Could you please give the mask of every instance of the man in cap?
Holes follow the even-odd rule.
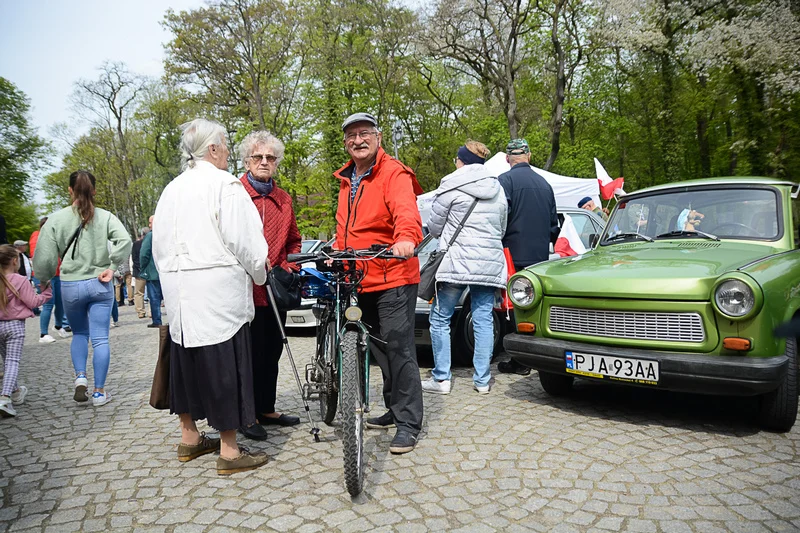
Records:
[[[549,243],[555,243],[560,231],[557,218],[555,197],[552,189],[545,179],[534,171],[530,165],[530,150],[527,142],[523,139],[512,139],[506,147],[506,158],[511,167],[509,171],[500,175],[497,179],[503,188],[508,202],[508,220],[503,245],[509,249],[516,271],[549,258]],[[498,371],[505,373],[530,374],[530,369],[519,364],[513,360],[498,363]]]
[[[608,216],[605,209],[600,209],[594,202],[591,197],[588,196],[581,199],[577,204],[578,208],[583,209],[594,212],[598,215],[602,217],[604,221],[608,221]]]
[[[366,271],[358,301],[365,321],[373,334],[381,338],[385,345],[376,347],[374,353],[383,373],[385,406],[389,409],[383,416],[367,419],[366,427],[376,429],[398,428],[389,451],[396,454],[411,452],[414,448],[422,426],[423,408],[422,392],[414,340],[415,305],[419,280],[419,263],[413,251],[422,239],[422,226],[415,196],[423,192],[412,170],[387,154],[381,147],[382,136],[374,116],[367,113],[355,113],[343,121],[344,145],[352,160],[333,174],[341,182],[338,198],[336,244],[337,249],[365,249],[376,243],[390,246],[393,254],[408,260],[379,259],[360,265]]]

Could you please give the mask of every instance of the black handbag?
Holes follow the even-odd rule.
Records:
[[[456,229],[448,244],[447,250],[437,250],[430,255],[427,261],[420,271],[420,282],[418,288],[418,297],[424,300],[429,301],[435,296],[436,274],[445,255],[456,239],[463,228],[465,223],[477,204],[479,200],[476,198]]]
[[[275,266],[268,272],[267,281],[272,290],[277,306],[279,310],[286,311],[298,308],[301,304],[301,296],[302,282],[301,278],[298,274],[286,270],[279,266]]]

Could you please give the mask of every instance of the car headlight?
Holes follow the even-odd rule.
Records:
[[[532,282],[524,277],[518,277],[512,281],[510,287],[510,297],[513,303],[522,307],[529,306],[534,301],[535,295],[535,291]]]
[[[753,308],[755,304],[755,296],[752,289],[745,283],[737,279],[731,279],[720,284],[715,291],[715,301],[719,310],[726,315],[733,317],[741,317],[748,314]]]

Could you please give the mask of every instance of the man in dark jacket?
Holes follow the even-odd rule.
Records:
[[[140,276],[140,254],[144,236],[150,232],[150,227],[145,227],[140,230],[138,238],[132,245],[132,275],[134,279],[134,301],[138,317],[140,318],[146,318],[146,310],[144,306],[144,296],[146,284],[146,280]]]
[[[149,223],[151,230],[143,239],[140,251],[139,275],[147,281],[146,286],[149,297],[152,322],[147,327],[157,328],[162,325],[161,309],[162,293],[159,275],[152,255],[152,229],[154,216],[149,217]]]
[[[508,202],[508,220],[503,245],[509,249],[516,271],[549,259],[549,243],[555,243],[560,230],[558,223],[555,198],[552,188],[543,177],[533,171],[530,165],[530,149],[525,139],[512,139],[506,147],[507,159],[512,168],[497,178],[503,188]],[[498,364],[498,370],[505,373],[530,374],[530,369],[512,361]]]

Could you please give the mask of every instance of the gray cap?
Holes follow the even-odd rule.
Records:
[[[374,116],[368,113],[361,112],[359,113],[355,113],[346,118],[342,125],[342,129],[343,131],[349,126],[355,123],[362,122],[366,122],[370,123],[377,128],[377,121]]]
[[[23,246],[28,244],[28,242],[23,240],[17,240],[12,244],[16,247]]]

